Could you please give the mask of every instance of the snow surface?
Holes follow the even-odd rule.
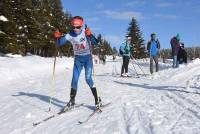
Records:
[[[1,15],[0,17],[0,21],[8,21],[8,20],[5,16]]]
[[[55,91],[52,91],[54,86],[52,79],[53,58],[42,58],[38,56],[30,56],[25,57],[17,56],[12,56],[0,57],[0,74],[1,78],[0,83],[0,133],[3,134],[199,134],[200,132],[200,58],[186,65],[182,65],[177,69],[172,69],[170,64],[160,64],[160,71],[152,75],[149,74],[149,61],[142,60],[132,61],[129,65],[129,72],[132,78],[121,78],[119,75],[122,61],[119,57],[113,62],[111,57],[107,58],[106,65],[98,64],[95,65],[96,79],[96,84],[102,99],[104,103],[111,102],[111,105],[103,109],[102,113],[95,116],[85,124],[78,125],[78,120],[83,120],[91,113],[94,108],[94,100],[91,92],[84,79],[84,71],[82,72],[79,83],[79,87],[76,99],[76,103],[85,103],[85,105],[68,113],[61,115],[33,128],[33,123],[41,120],[60,110],[65,105],[69,98],[70,86],[72,74],[73,62],[73,58],[57,58],[55,77]],[[49,107],[49,96],[52,95],[52,99],[51,112],[46,112]],[[137,65],[139,63],[146,74],[146,77],[142,72]],[[138,73],[138,77],[134,71],[133,64]]]

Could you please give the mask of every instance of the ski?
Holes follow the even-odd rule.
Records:
[[[132,78],[134,76],[119,76],[122,78]]]
[[[38,122],[34,123],[33,122],[33,126],[36,126],[49,120],[58,116],[67,112],[71,111],[76,108],[80,108],[79,107],[84,105],[84,103],[80,104],[78,104],[73,107],[74,108],[70,108],[68,109],[64,108],[57,113],[50,116]]]
[[[78,124],[83,124],[87,122],[97,113],[101,113],[102,112],[102,108],[104,108],[110,105],[111,104],[109,101],[109,103],[102,105],[99,109],[95,109],[86,119],[82,121],[78,121]]]

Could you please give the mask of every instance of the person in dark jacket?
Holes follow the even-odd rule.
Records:
[[[179,64],[186,63],[187,63],[187,53],[184,48],[184,43],[181,43],[181,45],[180,49],[178,53],[177,59],[179,62]]]
[[[150,71],[151,75],[153,72],[153,60],[154,60],[156,67],[156,72],[160,71],[159,70],[158,57],[158,56],[160,48],[160,42],[159,42],[157,38],[156,40],[156,34],[154,33],[151,34],[151,39],[147,44],[147,48],[150,58]]]
[[[180,36],[178,33],[176,36],[172,38],[170,42],[171,44],[172,51],[173,63],[173,68],[175,68],[179,67],[179,62],[177,58],[180,48]]]

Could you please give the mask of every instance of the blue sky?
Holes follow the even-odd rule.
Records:
[[[83,17],[86,24],[90,27],[92,32],[96,34],[101,34],[112,44],[110,45],[118,47],[124,40],[127,31],[128,25],[130,22],[133,15],[137,20],[141,29],[143,38],[145,39],[145,44],[149,39],[152,32],[156,33],[158,38],[161,43],[161,48],[170,48],[170,44],[169,42],[172,37],[179,33],[181,37],[181,41],[184,42],[186,47],[196,46],[200,46],[200,0],[138,0],[61,0],[63,5],[63,10],[70,12],[74,16],[78,15]]]

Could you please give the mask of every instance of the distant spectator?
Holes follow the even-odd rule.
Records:
[[[115,61],[116,57],[115,53],[114,55],[113,53],[113,61]]]
[[[154,33],[151,34],[151,39],[147,44],[147,48],[150,58],[150,72],[152,75],[153,71],[153,60],[154,60],[156,67],[156,72],[160,71],[159,70],[158,58],[160,47],[160,42],[159,42],[157,38],[156,40],[156,34]]]
[[[181,43],[181,45],[180,49],[178,53],[177,59],[179,63],[179,64],[186,63],[187,63],[187,53],[184,48],[184,43]]]
[[[172,38],[170,42],[171,44],[172,51],[173,63],[173,68],[175,68],[179,67],[179,62],[177,57],[180,49],[180,36],[178,33],[176,36]]]
[[[106,55],[103,55],[103,56],[102,60],[104,65],[106,64]]]
[[[125,42],[121,44],[120,49],[120,53],[123,57],[123,63],[121,69],[121,77],[128,77],[129,76],[128,73],[128,67],[131,54],[131,48],[132,50],[131,41],[132,38],[131,37],[127,37]]]

